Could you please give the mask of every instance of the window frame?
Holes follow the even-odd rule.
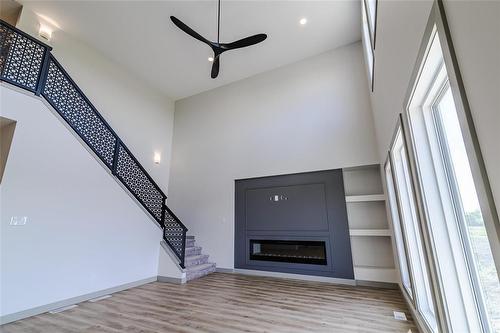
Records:
[[[465,324],[471,329],[481,322],[479,311],[470,311],[471,304],[477,310],[476,292],[473,288],[462,290],[463,283],[473,287],[469,267],[470,267],[460,228],[455,204],[450,189],[450,184],[439,137],[434,111],[448,85],[448,78],[443,61],[434,61],[415,85],[421,88],[417,98],[409,103],[413,106],[408,109],[407,116],[409,131],[410,143],[414,153],[415,166],[418,184],[421,190],[422,209],[428,231],[430,247],[435,259],[436,273],[435,277],[438,292],[443,292],[439,296],[443,303],[443,309],[447,315],[447,323],[452,330],[458,326]],[[438,35],[437,31],[429,40],[429,44],[434,44]],[[449,269],[456,270],[456,275],[446,277],[446,273],[450,273]],[[464,306],[459,308],[453,304],[458,301]],[[457,293],[452,290],[458,288],[464,293]],[[443,255],[448,255],[450,260],[443,260]],[[416,147],[417,138],[423,143]]]
[[[411,203],[415,210],[415,217],[417,220],[417,227],[419,230],[419,236],[422,248],[424,263],[426,266],[427,280],[430,286],[430,297],[434,307],[434,312],[437,328],[437,332],[447,332],[446,326],[443,325],[443,314],[441,308],[438,304],[440,298],[436,297],[437,293],[436,285],[433,276],[435,276],[434,266],[431,263],[434,259],[429,247],[427,231],[422,222],[422,212],[418,195],[414,165],[412,162],[413,152],[410,148],[408,142],[406,122],[402,113],[399,113],[398,120],[390,144],[389,157],[391,161],[391,165],[394,166],[393,152],[399,132],[401,135],[403,147],[406,151],[405,155],[408,170],[410,185],[412,188]],[[415,288],[415,276],[414,269],[409,265],[413,289],[413,298],[410,303],[412,304],[418,323],[425,328],[426,332],[434,332],[427,320],[419,310],[418,297],[418,292]],[[398,208],[400,212],[402,205],[395,174],[393,171],[394,184]],[[411,254],[408,253],[409,264],[412,259]],[[402,213],[401,214],[401,224],[404,225],[403,218]],[[405,230],[403,237],[407,237]]]
[[[447,179],[446,180],[454,208],[453,212],[455,217],[462,242],[462,247],[467,263],[467,268],[476,300],[476,306],[480,309],[479,314],[484,331],[489,331],[489,322],[487,315],[488,311],[485,305],[484,295],[482,291],[480,279],[477,270],[473,268],[475,260],[471,252],[472,247],[468,233],[465,229],[467,223],[462,213],[464,210],[458,187],[458,183],[451,158],[450,148],[445,135],[445,131],[442,117],[439,113],[439,104],[449,88],[453,96],[449,80],[446,79],[431,106],[431,111],[436,130],[441,159]]]
[[[362,0],[364,4],[365,12],[365,14],[367,19],[369,34],[371,42],[371,47],[373,51],[375,50],[376,42],[377,23],[378,11],[378,7],[379,1],[377,0],[373,0],[375,3],[373,22],[370,14],[370,10],[371,6],[370,7],[369,2],[371,0]]]
[[[370,18],[368,12],[367,0],[362,0],[361,5],[361,13],[362,17],[361,22],[362,36],[364,36],[365,25],[364,21],[366,20],[366,27],[368,34],[368,38],[363,38],[362,46],[364,49],[364,53],[370,53],[365,56],[372,58],[371,59],[371,68],[367,60],[366,65],[368,74],[371,92],[375,91],[374,90],[374,82],[375,60],[375,39],[376,21],[378,4],[378,0],[376,0],[375,19],[373,33],[370,24]]]
[[[500,225],[498,212],[496,208],[486,170],[465,89],[459,68],[458,63],[444,9],[443,0],[435,0],[431,11],[423,37],[403,106],[404,112],[402,119],[405,127],[411,129],[409,121],[409,107],[423,68],[430,45],[429,41],[435,31],[439,34],[444,63],[458,118],[480,206],[497,273],[500,279]],[[426,204],[423,198],[423,190],[415,156],[414,139],[410,129],[408,138],[411,144],[407,145],[411,167],[414,171],[414,179],[417,204],[421,213],[423,228],[428,230],[423,236],[430,245],[429,255],[432,281],[436,289],[435,295],[438,295],[436,305],[440,314],[442,330],[447,332],[451,326],[450,319],[446,313],[441,284],[436,268],[437,263],[432,246],[432,240],[428,233],[429,221],[425,211]]]
[[[480,205],[492,250],[497,270],[500,276],[500,222],[497,208],[495,204],[484,161],[481,151],[469,103],[467,97],[462,77],[459,69],[458,62],[454,49],[450,31],[445,14],[443,0],[435,0],[430,15],[424,35],[413,73],[410,80],[411,84],[408,88],[404,104],[405,115],[408,109],[408,104],[412,97],[415,83],[418,79],[421,70],[420,65],[426,53],[427,43],[435,25],[440,37],[444,61],[461,129]]]
[[[414,302],[414,294],[415,296],[412,268],[410,264],[410,258],[408,254],[408,250],[407,241],[405,235],[404,223],[402,223],[402,216],[399,203],[398,202],[398,195],[395,186],[396,181],[391,159],[391,154],[389,150],[384,166],[384,177],[387,177],[387,170],[389,170],[391,174],[391,180],[386,179],[387,201],[390,218],[393,226],[394,244],[398,257],[399,255],[398,242],[396,238],[400,237],[403,247],[402,251],[405,257],[406,265],[410,286],[411,294],[407,289],[403,281],[400,259],[396,260],[400,271],[400,275],[403,294],[412,302]],[[398,222],[393,217],[392,208],[392,204],[395,205]],[[391,203],[391,195],[388,193],[392,190],[395,202]],[[396,234],[395,224],[398,224],[400,234]],[[392,185],[392,189],[389,189],[390,185]]]

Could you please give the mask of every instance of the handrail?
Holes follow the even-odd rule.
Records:
[[[166,195],[147,172],[62,66],[51,53],[52,48],[22,31],[0,19],[0,80],[31,92],[38,96],[42,96],[71,128],[124,186],[163,229],[163,238],[172,250],[179,260],[179,265],[184,268],[187,228],[173,212],[166,205]]]

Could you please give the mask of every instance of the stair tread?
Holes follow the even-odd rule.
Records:
[[[189,272],[201,271],[202,270],[215,266],[215,263],[206,263],[204,264],[196,265],[188,267],[185,269]]]
[[[189,247],[186,247],[186,250],[191,249],[201,249],[201,246],[193,246]]]

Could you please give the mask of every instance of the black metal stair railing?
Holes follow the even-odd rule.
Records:
[[[5,22],[0,19],[0,80],[42,96],[79,136],[119,181],[120,181],[151,216],[163,229],[163,238],[179,260],[180,266],[184,268],[185,248],[187,228],[166,205],[167,197],[85,95],[51,53],[52,48]]]

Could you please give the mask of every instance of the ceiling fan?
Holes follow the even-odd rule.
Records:
[[[218,21],[217,38],[217,42],[213,42],[208,40],[196,32],[188,26],[174,16],[170,16],[173,23],[179,28],[194,38],[206,44],[211,47],[214,53],[212,68],[211,73],[211,78],[215,79],[218,76],[220,64],[220,56],[223,52],[231,50],[245,47],[253,45],[259,43],[263,41],[267,38],[267,34],[258,34],[238,40],[234,42],[228,43],[220,43],[220,0],[218,0]]]

